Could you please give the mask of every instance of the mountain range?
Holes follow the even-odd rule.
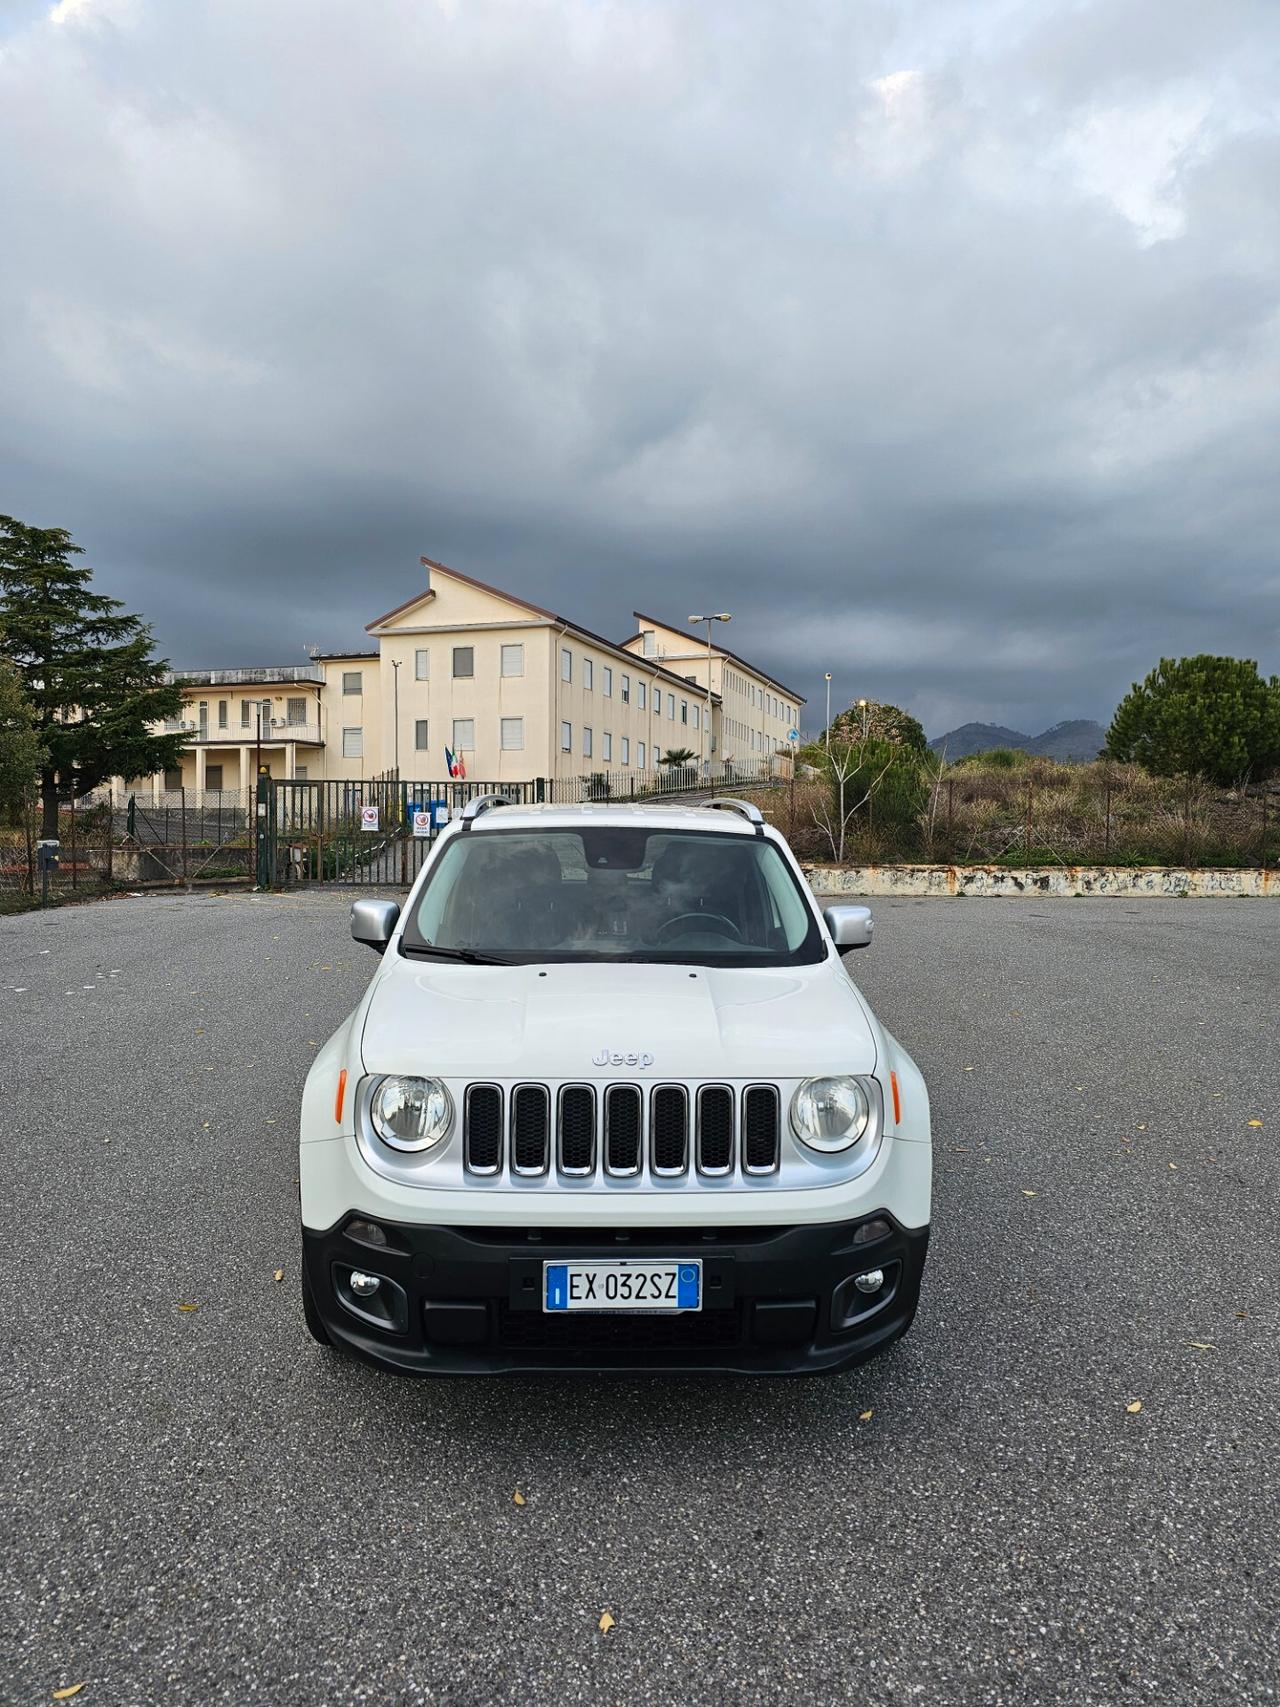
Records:
[[[1062,762],[1083,763],[1096,759],[1106,740],[1107,730],[1095,720],[1074,719],[1061,722],[1034,737],[1003,726],[971,722],[932,739],[929,744],[936,753],[945,750],[948,760],[952,761],[996,748],[1011,748]]]

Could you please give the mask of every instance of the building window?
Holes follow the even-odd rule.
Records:
[[[620,696],[623,703],[630,704],[630,690],[631,684],[629,674],[623,673],[620,678]]]
[[[362,695],[362,671],[345,671],[342,675],[342,694],[347,695]]]
[[[590,726],[584,726],[583,731],[582,753],[584,757],[588,758],[592,757],[593,749],[593,732]]]
[[[415,679],[421,681],[429,679],[429,649],[421,648],[414,651],[414,667]]]
[[[602,694],[606,697],[612,697],[612,669],[608,666],[604,666],[602,672]]]
[[[660,718],[662,714],[662,691],[655,686],[653,696],[653,706],[654,716]]]
[[[475,751],[475,728],[474,719],[455,719],[453,723],[453,738],[452,747],[454,752]]]
[[[288,724],[294,726],[305,725],[307,702],[305,697],[291,697],[287,699],[286,715]]]
[[[306,765],[299,765],[295,767],[295,776],[296,780],[306,781],[308,776],[308,771]]]
[[[198,727],[201,738],[207,737],[209,721],[209,709],[207,701],[200,701],[198,707]]]
[[[560,748],[562,752],[572,752],[572,731],[570,722],[562,721],[560,725]]]
[[[682,724],[688,724],[688,701],[682,700],[680,706],[681,715],[680,720]]]
[[[572,654],[568,648],[561,648],[561,681],[572,682]]]
[[[673,693],[667,693],[667,713],[668,719],[674,721],[675,717],[675,698]]]
[[[221,791],[223,787],[223,766],[219,764],[211,764],[206,767],[206,774],[205,785],[207,791]]]
[[[630,761],[630,743],[628,737],[623,736],[620,743],[621,749],[621,764],[625,766],[629,765]]]
[[[218,703],[218,726],[220,730],[227,730],[229,721],[228,714],[228,700],[220,700]]]
[[[691,720],[692,726],[696,729],[700,727],[700,708],[695,704],[692,708]]]
[[[414,743],[416,751],[427,751],[429,746],[428,731],[428,719],[416,719],[414,725]]]
[[[593,661],[589,658],[584,658],[583,663],[583,684],[585,692],[593,690]]]
[[[452,653],[452,674],[454,678],[472,678],[474,674],[474,648],[470,646],[454,647]]]
[[[642,630],[643,640],[643,653],[645,657],[653,657],[656,652],[656,642],[655,631],[651,629]]]
[[[637,743],[637,765],[640,770],[644,770],[646,766],[646,746],[644,742]]]
[[[503,644],[501,648],[501,677],[522,677],[524,673],[524,647],[522,643]]]
[[[242,729],[247,729],[251,727],[252,721],[252,702],[243,698],[240,703],[241,708],[240,723]]]
[[[164,770],[164,787],[166,791],[180,791],[183,786],[183,773],[181,767],[171,767]]]
[[[524,747],[523,717],[503,717],[501,721],[500,729],[502,750],[522,751]]]
[[[646,709],[646,684],[642,681],[637,681],[637,703],[638,709],[642,711]]]
[[[606,763],[611,761],[612,757],[612,737],[611,732],[605,731],[602,737],[602,758]]]
[[[342,732],[342,753],[344,758],[350,758],[363,757],[363,732],[362,727],[343,727]]]

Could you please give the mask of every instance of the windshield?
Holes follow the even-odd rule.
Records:
[[[816,921],[788,864],[769,840],[756,836],[601,825],[539,831],[489,830],[454,835],[432,868],[401,940],[403,953],[456,950],[498,956],[507,961],[672,962],[703,965],[784,966],[821,961],[826,952]]]

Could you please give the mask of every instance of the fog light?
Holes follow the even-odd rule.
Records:
[[[854,1280],[855,1288],[863,1294],[873,1294],[879,1291],[884,1285],[884,1272],[880,1269],[872,1269],[856,1276]]]
[[[379,1225],[365,1219],[352,1219],[347,1225],[345,1230],[348,1236],[362,1242],[384,1249],[388,1244],[387,1234]]]
[[[349,1284],[352,1292],[356,1297],[364,1299],[372,1297],[379,1290],[381,1283],[380,1277],[360,1271],[353,1271],[350,1276]]]
[[[888,1236],[891,1230],[888,1223],[882,1219],[875,1219],[858,1227],[853,1236],[853,1244],[860,1244],[872,1242]]]

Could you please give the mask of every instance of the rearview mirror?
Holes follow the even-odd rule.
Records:
[[[871,909],[864,905],[838,904],[824,908],[823,921],[836,946],[841,949],[851,949],[869,946],[872,940],[873,924]]]
[[[353,903],[351,909],[351,933],[354,940],[373,948],[380,954],[384,953],[399,918],[400,908],[396,902],[377,899],[362,899]]]

